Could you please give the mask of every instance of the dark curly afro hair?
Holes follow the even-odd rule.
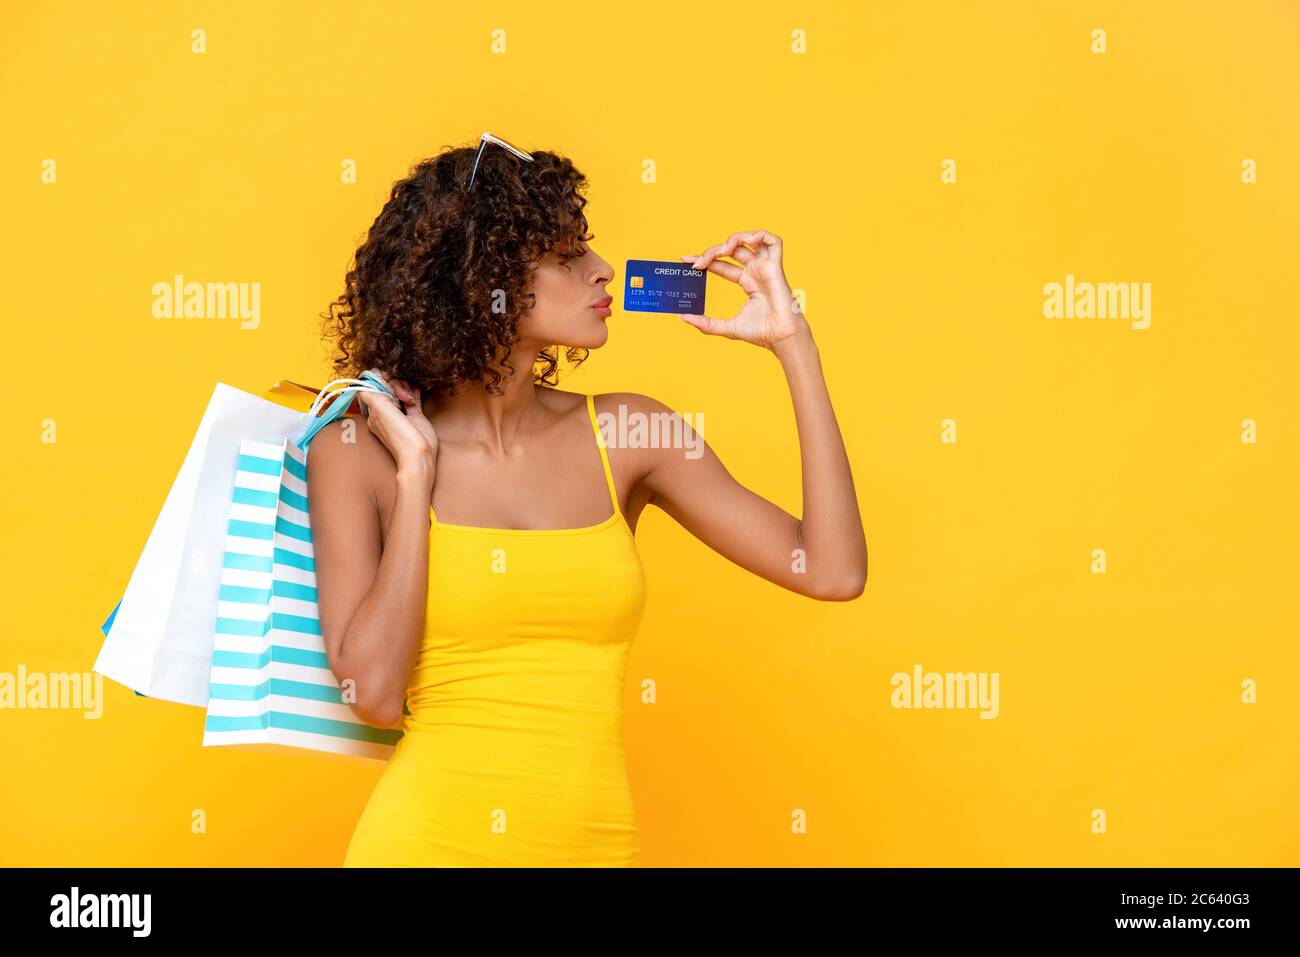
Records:
[[[501,394],[502,370],[515,375],[507,355],[517,339],[519,324],[532,308],[536,297],[529,291],[531,266],[551,251],[564,263],[582,254],[582,243],[591,240],[584,211],[586,178],[569,159],[551,152],[535,151],[531,164],[491,142],[484,149],[470,191],[464,189],[479,146],[450,148],[413,166],[407,177],[396,182],[345,277],[345,290],[322,315],[325,337],[337,338],[334,374],[353,378],[371,367],[408,382],[436,401],[467,383],[482,383],[489,394]],[[559,344],[540,350],[531,369],[535,382],[553,387],[558,382]],[[565,357],[575,366],[587,358],[587,349],[568,346]]]

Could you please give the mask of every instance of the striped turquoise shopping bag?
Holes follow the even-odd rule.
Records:
[[[403,732],[366,725],[352,713],[328,664],[318,613],[316,582],[307,499],[305,447],[308,437],[273,444],[245,438],[240,446],[222,569],[203,746],[231,746],[260,750],[306,749],[380,759],[388,759]]]

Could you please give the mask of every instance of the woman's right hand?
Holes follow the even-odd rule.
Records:
[[[361,390],[355,393],[366,411],[367,425],[394,457],[399,472],[412,471],[425,475],[432,481],[438,450],[438,440],[432,424],[423,411],[420,390],[408,386],[404,381],[391,378],[387,380],[396,394],[396,401],[391,397]]]

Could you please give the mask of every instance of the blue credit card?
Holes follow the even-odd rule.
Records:
[[[704,315],[707,270],[694,270],[689,263],[641,260],[627,260],[623,308],[626,312],[685,313]]]

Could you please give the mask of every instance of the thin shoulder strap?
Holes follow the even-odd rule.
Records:
[[[613,477],[604,439],[598,423],[593,394],[586,394],[586,403],[589,416],[596,439],[609,492],[616,516],[621,512],[616,486]]]

